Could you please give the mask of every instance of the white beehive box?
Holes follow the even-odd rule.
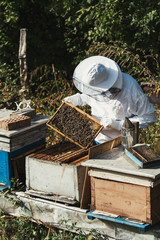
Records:
[[[43,160],[35,159],[31,157],[27,157],[26,166],[26,181],[27,189],[33,190],[36,191],[48,193],[50,195],[64,196],[65,197],[71,198],[71,200],[76,200],[79,202],[81,198],[82,192],[83,183],[85,171],[85,167],[68,165],[68,164],[59,165],[53,162],[48,162]]]
[[[81,148],[74,144],[69,142],[63,142],[65,143],[60,143],[53,146],[49,148],[43,150],[36,154],[32,154],[26,158],[26,182],[27,190],[41,192],[42,194],[49,195],[54,197],[63,196],[70,199],[70,200],[74,200],[79,202],[81,198],[85,172],[85,168],[79,164],[88,158],[88,150],[81,149]]]
[[[26,161],[26,183],[27,191],[33,195],[39,194],[40,196],[45,198],[62,202],[75,201],[81,204],[81,206],[87,206],[90,202],[90,179],[88,176],[88,168],[82,166],[82,163],[89,159],[89,158],[106,151],[120,144],[122,138],[118,138],[108,142],[94,146],[88,149],[82,149],[78,146],[71,142],[65,143],[61,143],[55,145],[47,149],[41,150],[40,152],[27,156]],[[70,148],[65,151],[65,144],[70,144]],[[59,148],[60,144],[64,148]]]

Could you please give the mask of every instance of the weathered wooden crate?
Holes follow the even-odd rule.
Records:
[[[29,126],[31,123],[31,118],[27,116],[23,115],[19,116],[17,116],[2,120],[1,122],[0,120],[0,128],[4,129],[5,130],[13,130],[24,127]]]
[[[7,187],[11,186],[11,179],[14,177],[18,178],[21,182],[25,182],[25,156],[39,150],[44,147],[45,143],[45,139],[49,134],[46,124],[49,118],[48,116],[37,115],[31,122],[31,125],[16,129],[7,131],[9,130],[0,129],[0,183]],[[1,120],[4,120],[9,117],[12,111],[1,111],[0,116]]]
[[[137,169],[127,160],[127,158],[120,147],[112,149],[114,150],[109,151],[99,157],[88,160],[82,165],[90,167],[89,174],[91,181],[91,210],[96,210],[110,213],[114,214],[134,220],[138,220],[143,222],[147,222],[151,224],[155,224],[160,221],[160,203],[159,205],[160,197],[160,166],[156,166],[155,168]]]
[[[160,165],[160,155],[154,152],[154,150],[149,146],[145,144],[139,144],[127,149],[125,149],[125,154],[129,157],[128,160],[133,164],[138,167],[144,168],[145,167],[152,167],[158,165]]]
[[[155,224],[160,221],[160,207],[159,203],[160,199],[160,184],[153,188],[120,182],[113,181],[97,178],[95,177],[91,177],[91,209],[96,210],[113,213],[122,216],[130,218],[128,219],[133,219]]]

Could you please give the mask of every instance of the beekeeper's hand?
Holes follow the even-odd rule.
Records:
[[[121,121],[112,119],[105,117],[103,117],[100,122],[101,122],[101,126],[102,124],[106,130],[112,128],[120,131],[122,127],[123,121],[122,119]]]
[[[63,99],[69,103],[71,103],[75,106],[79,105],[79,97],[76,93],[75,95],[69,96]]]

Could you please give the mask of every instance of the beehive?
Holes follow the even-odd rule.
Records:
[[[69,142],[62,142],[43,150],[38,153],[30,155],[26,159],[26,183],[28,192],[34,191],[43,193],[41,195],[48,195],[52,196],[52,200],[61,201],[65,198],[66,202],[70,201],[70,203],[75,203],[80,202],[81,198],[84,181],[85,173],[85,168],[80,165],[82,162],[88,159],[88,150],[83,149],[73,143]]]
[[[159,203],[160,199],[160,165],[152,168],[137,168],[128,161],[127,158],[122,150],[122,145],[114,149],[82,163],[82,165],[90,168],[89,173],[90,178],[91,176],[91,210],[96,210],[113,214],[123,217],[149,223],[153,225],[160,221],[160,207]]]

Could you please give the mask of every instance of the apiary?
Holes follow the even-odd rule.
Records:
[[[47,124],[52,129],[58,132],[63,136],[65,136],[66,141],[54,145],[36,154],[32,154],[26,158],[26,184],[28,193],[35,195],[39,194],[43,197],[50,198],[55,201],[62,201],[79,204],[83,202],[89,203],[90,199],[90,187],[87,167],[82,166],[82,163],[99,153],[106,151],[107,148],[120,144],[120,139],[103,144],[92,146],[93,140],[102,128],[99,122],[79,109],[68,103],[63,103],[55,114],[50,119]]]
[[[91,179],[91,210],[96,210],[113,214],[117,215],[117,217],[124,217],[130,220],[137,221],[145,222],[149,223],[153,225],[160,221],[160,207],[159,203],[160,199],[160,164],[152,167],[144,168],[137,168],[132,164],[128,160],[128,156],[124,152],[122,146],[118,146],[112,150],[110,150],[98,156],[88,160],[82,164],[90,169],[88,173]]]

